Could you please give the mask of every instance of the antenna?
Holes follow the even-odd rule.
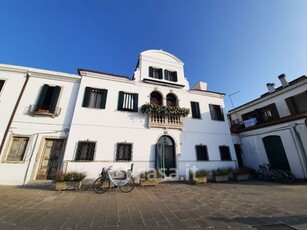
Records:
[[[241,91],[236,91],[238,92],[235,92],[231,94],[229,94],[229,97],[233,108],[234,110],[234,106],[231,96],[232,96],[240,92]]]

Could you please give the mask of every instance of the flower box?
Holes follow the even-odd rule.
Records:
[[[158,185],[159,181],[155,179],[156,180],[140,180],[140,185],[144,187],[145,186],[153,186]]]
[[[57,182],[56,183],[55,190],[59,191],[64,190],[76,190],[82,187],[81,186],[82,181],[59,181]]]
[[[249,178],[249,174],[237,174],[236,176],[236,180],[239,181],[248,180]]]
[[[229,175],[217,175],[214,177],[216,182],[227,182],[229,179]]]

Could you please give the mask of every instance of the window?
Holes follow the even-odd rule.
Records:
[[[164,70],[164,76],[165,80],[172,81],[172,82],[176,82],[178,81],[177,77],[177,73],[176,71],[172,71]]]
[[[117,143],[116,160],[117,161],[131,161],[132,159],[132,143],[128,143],[124,142],[125,143]]]
[[[158,79],[162,79],[162,69],[160,68],[149,67],[149,77]]]
[[[207,146],[205,145],[196,145],[196,149],[197,161],[207,161],[209,160],[208,155]]]
[[[4,80],[0,80],[0,94],[1,92],[5,82]]]
[[[29,141],[29,137],[13,137],[9,151],[7,156],[6,159],[7,162],[18,162],[23,161],[27,147]]]
[[[94,159],[95,152],[96,142],[90,141],[79,141],[78,143],[77,150],[75,158],[76,161],[93,161]]]
[[[222,162],[223,161],[230,161],[231,159],[230,151],[229,146],[219,146],[219,148]]]
[[[57,103],[61,89],[61,87],[57,86],[50,86],[46,84],[43,87],[38,100],[37,104],[35,108],[35,111],[44,112],[54,113],[55,112]]]
[[[138,94],[130,93],[126,93],[122,91],[120,91],[119,94],[118,106],[118,110],[128,111],[137,112],[138,112]]]
[[[307,91],[304,92],[299,94],[298,94],[294,96],[290,97],[286,99],[285,99],[291,114],[292,115],[300,113],[305,112],[307,111]]]
[[[200,119],[201,117],[199,106],[199,103],[197,102],[193,102],[192,100],[191,104],[192,116],[192,118],[195,118]]]
[[[88,87],[86,87],[83,101],[82,107],[94,108],[98,108],[105,109],[106,102],[108,90],[106,89],[99,89]]]
[[[209,104],[210,111],[211,115],[211,119],[214,120],[224,121],[224,116],[222,108],[218,105]]]
[[[173,94],[169,94],[166,96],[166,100],[167,106],[172,107],[176,107],[177,105],[177,99],[175,95]]]
[[[151,93],[150,96],[150,104],[155,105],[162,105],[162,97],[160,93],[159,92],[155,92],[155,91]]]
[[[246,121],[250,119],[256,118],[257,122],[259,123],[276,119],[280,118],[279,117],[279,116],[275,103],[271,103],[273,104],[270,104],[261,108],[256,109],[250,112],[243,114],[242,113],[242,117],[243,121]]]

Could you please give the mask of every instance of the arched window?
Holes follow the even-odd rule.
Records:
[[[166,97],[166,102],[167,106],[173,107],[177,107],[178,106],[177,101],[177,99],[175,95],[170,93],[170,95],[169,93]]]
[[[151,93],[150,96],[150,104],[155,105],[162,105],[162,95],[158,92],[155,91]]]

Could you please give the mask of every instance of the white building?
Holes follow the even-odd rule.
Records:
[[[184,74],[183,62],[171,54],[160,50],[148,50],[140,54],[137,66],[132,78],[87,70],[79,69],[79,73],[82,77],[66,150],[64,161],[67,170],[86,170],[89,177],[96,177],[103,167],[111,165],[118,168],[128,168],[130,162],[134,162],[136,171],[145,170],[151,168],[166,168],[166,176],[185,176],[187,171],[194,166],[198,168],[211,169],[219,167],[236,167],[236,157],[228,125],[223,113],[224,105],[224,94],[207,91],[205,82],[199,82],[195,87],[191,89]],[[192,109],[187,118],[180,116],[157,114],[142,114],[141,106],[147,103],[173,106]]]
[[[0,105],[1,122],[0,127],[1,144],[0,167],[0,184],[24,184],[32,180],[52,179],[57,171],[62,167],[62,162],[69,129],[71,122],[80,80],[80,76],[36,69],[6,65],[0,65],[0,80],[1,84]]]
[[[262,95],[257,99],[229,111],[228,116],[230,123],[237,154],[238,162],[258,170],[258,164],[266,163],[270,163],[273,167],[286,170],[291,170],[297,178],[307,178],[307,106],[307,75],[302,76],[288,83],[286,77],[283,73],[279,78],[281,83],[281,87],[275,88],[273,83],[267,83],[268,92]]]
[[[21,67],[0,65],[1,92],[0,97],[0,113],[6,112],[5,124],[1,124],[0,136],[3,140],[0,167],[0,184],[22,184],[37,180],[52,180],[56,172],[76,170],[87,172],[88,178],[96,178],[103,167],[112,165],[116,168],[128,168],[133,161],[135,165],[135,172],[152,168],[163,169],[167,177],[185,176],[189,169],[197,168],[209,170],[220,167],[236,167],[236,156],[229,128],[224,115],[224,94],[207,90],[207,83],[199,82],[192,89],[184,75],[183,62],[171,54],[160,50],[149,50],[141,53],[133,77],[128,77],[82,69],[78,70],[79,75],[75,75]],[[160,108],[159,113],[143,114],[144,104],[149,108]],[[191,109],[190,113],[184,118],[186,109]],[[11,116],[17,101],[16,112]],[[6,98],[13,98],[12,102]],[[22,95],[18,101],[18,95]]]

